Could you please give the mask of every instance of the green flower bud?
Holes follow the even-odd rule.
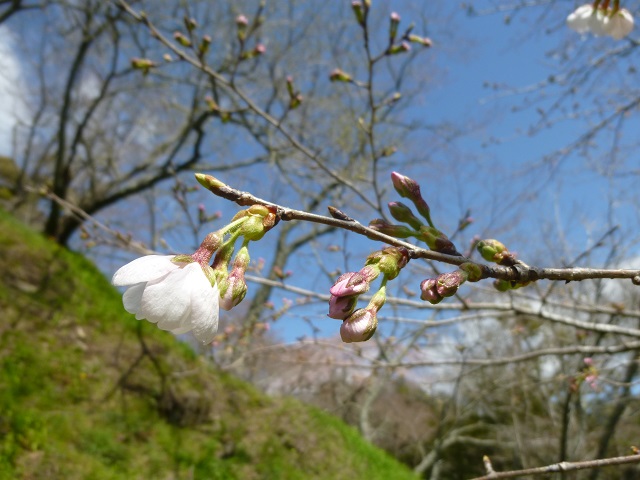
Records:
[[[388,207],[391,214],[394,219],[404,223],[408,224],[416,230],[419,230],[424,224],[415,216],[410,208],[404,204],[400,202],[389,202]]]
[[[336,68],[331,73],[329,78],[331,82],[350,82],[352,81],[352,77],[340,69]]]
[[[352,9],[356,17],[357,22],[362,26],[366,25],[365,24],[365,18],[363,6],[361,2],[359,1],[354,1],[351,3]]]
[[[424,241],[431,250],[447,254],[457,255],[458,253],[454,245],[445,234],[430,226],[422,226],[416,236],[417,239]]]
[[[430,209],[428,205],[421,196],[420,187],[418,183],[412,179],[396,172],[392,172],[391,177],[394,188],[401,197],[407,198],[413,202],[417,209],[419,214],[423,216],[431,227],[433,227],[433,223],[430,216]]]
[[[476,247],[478,251],[485,260],[505,266],[511,266],[515,264],[516,260],[515,254],[509,252],[503,244],[497,240],[493,239],[485,239],[487,240],[482,240],[477,243]]]
[[[417,35],[413,34],[410,34],[408,38],[410,42],[419,44],[425,47],[431,47],[432,45],[432,40],[427,37],[421,37]]]
[[[201,57],[205,55],[208,51],[212,40],[210,36],[208,35],[204,35],[199,46],[198,52]]]
[[[373,266],[389,280],[391,280],[397,277],[400,271],[409,262],[409,255],[407,249],[403,247],[388,247],[382,250],[374,252],[368,256],[365,266]]]
[[[178,43],[184,47],[188,47],[192,45],[191,41],[185,36],[180,32],[176,31],[173,35],[174,38]]]
[[[194,18],[190,18],[185,16],[184,19],[185,28],[190,32],[196,29],[197,27],[197,23],[195,19]]]
[[[373,219],[369,224],[369,228],[374,230],[396,238],[407,238],[413,236],[416,232],[412,230],[407,227],[400,225],[390,224],[385,221],[381,219]]]
[[[233,217],[232,222],[243,217],[250,217],[238,227],[237,232],[247,240],[254,241],[260,240],[278,221],[275,211],[275,207],[270,207],[256,204],[245,210],[239,212]]]
[[[512,286],[510,281],[499,279],[498,279],[494,281],[494,288],[501,292],[504,292],[512,289]]]
[[[475,282],[480,281],[483,277],[483,270],[481,266],[477,264],[469,262],[461,264],[459,268],[463,271],[467,273],[468,277],[467,280],[471,282]]]
[[[389,35],[390,43],[394,43],[397,33],[398,27],[400,20],[400,15],[396,12],[392,12],[390,16],[390,22]]]
[[[506,246],[497,240],[493,239],[480,240],[476,245],[477,250],[486,261],[494,262],[496,255],[506,250]]]
[[[222,187],[226,187],[228,186],[216,178],[210,175],[200,173],[196,173],[195,176],[197,180],[202,186],[211,191],[215,191]]]
[[[411,50],[411,46],[409,42],[404,41],[399,44],[395,45],[393,45],[388,49],[386,53],[389,55],[393,55],[407,52]]]

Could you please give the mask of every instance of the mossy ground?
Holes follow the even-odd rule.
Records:
[[[415,478],[405,467],[364,441],[355,431],[333,417],[291,399],[269,398],[234,377],[215,370],[203,357],[195,354],[190,346],[123,312],[120,295],[88,260],[40,237],[0,210],[0,428],[0,479],[266,479],[394,479]]]

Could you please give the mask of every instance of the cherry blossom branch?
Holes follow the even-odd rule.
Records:
[[[489,480],[521,477],[526,476],[530,476],[545,475],[553,473],[591,469],[628,464],[640,463],[640,454],[635,453],[631,455],[603,459],[574,462],[562,462],[546,466],[512,471],[497,472],[493,470],[489,457],[485,456],[483,461],[487,475],[474,478],[470,480]]]
[[[479,264],[461,255],[450,255],[422,248],[408,242],[395,238],[363,225],[335,208],[329,207],[332,217],[324,216],[294,209],[261,199],[248,192],[240,191],[229,186],[209,175],[196,174],[198,181],[215,195],[233,202],[241,206],[249,206],[257,204],[275,209],[277,218],[284,221],[303,221],[322,224],[354,232],[373,240],[377,240],[393,246],[406,248],[409,253],[409,257],[413,259],[422,258],[454,265],[460,265],[467,262],[475,263],[482,268],[482,278],[493,278],[516,282],[530,282],[544,279],[569,282],[591,279],[621,279],[625,278],[640,282],[640,270],[634,269],[553,268],[546,268],[534,267],[519,263],[509,267],[494,265]]]

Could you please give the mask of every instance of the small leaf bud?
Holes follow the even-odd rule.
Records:
[[[352,81],[352,77],[340,69],[336,68],[331,72],[330,77],[329,76],[331,82],[337,82],[335,81],[344,82],[350,82]]]
[[[362,2],[358,1],[352,1],[351,6],[354,13],[356,17],[357,22],[362,26],[366,25],[365,24],[365,17]]]
[[[427,48],[432,46],[432,42],[430,38],[426,37],[422,37],[414,34],[410,34],[408,38],[410,42],[420,44]]]
[[[240,42],[244,42],[247,33],[248,23],[249,23],[247,17],[243,15],[236,16],[237,35]]]
[[[400,22],[401,17],[400,16],[397,12],[392,12],[390,15],[390,20],[389,37],[390,43],[394,42],[397,34],[398,26]]]
[[[411,50],[411,46],[409,42],[404,41],[399,44],[393,45],[388,49],[386,53],[389,55],[392,55],[399,54],[407,52]]]
[[[212,40],[210,36],[208,35],[204,35],[199,46],[198,52],[200,56],[204,56],[208,51]]]
[[[173,34],[174,39],[181,45],[184,47],[188,47],[192,45],[191,41],[184,35],[181,32],[177,31]]]
[[[211,175],[204,174],[200,173],[196,173],[195,176],[197,180],[201,185],[209,190],[216,190],[222,187],[226,187],[227,185]]]
[[[190,18],[185,16],[184,19],[185,28],[190,32],[196,29],[197,27],[197,23],[195,19],[194,18]]]

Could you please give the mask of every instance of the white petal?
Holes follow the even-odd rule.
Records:
[[[160,329],[164,330],[169,331],[175,334],[184,333],[188,332],[191,328],[190,320],[191,310],[190,304],[185,310],[181,317],[166,317],[159,321],[157,325]]]
[[[142,297],[146,283],[146,282],[134,285],[130,287],[124,292],[123,297],[123,304],[126,311],[133,314],[139,314],[141,311],[141,305]]]
[[[219,291],[217,285],[212,286],[200,268],[199,274],[194,274],[189,277],[191,292],[191,323],[195,337],[204,344],[208,344],[212,342],[218,329],[219,311]]]
[[[597,36],[602,36],[608,34],[607,30],[609,21],[609,17],[605,15],[602,9],[598,9],[589,17],[588,22],[589,29],[591,33]]]
[[[125,286],[132,285],[153,280],[163,276],[170,272],[180,268],[180,266],[171,262],[172,256],[148,255],[137,259],[125,265],[116,271],[112,279],[112,284],[116,286]]]
[[[161,279],[148,282],[142,295],[141,310],[142,316],[155,324],[164,320],[173,320],[180,319],[188,308],[191,302],[190,291],[186,280],[189,271],[185,269],[175,270]]]
[[[619,40],[630,34],[634,26],[634,20],[632,15],[625,9],[621,9],[615,14],[611,16],[607,25],[607,32],[613,39]]]
[[[590,5],[582,5],[569,15],[566,20],[568,26],[572,29],[579,33],[585,33],[589,31],[589,18],[593,12],[593,7]]]

